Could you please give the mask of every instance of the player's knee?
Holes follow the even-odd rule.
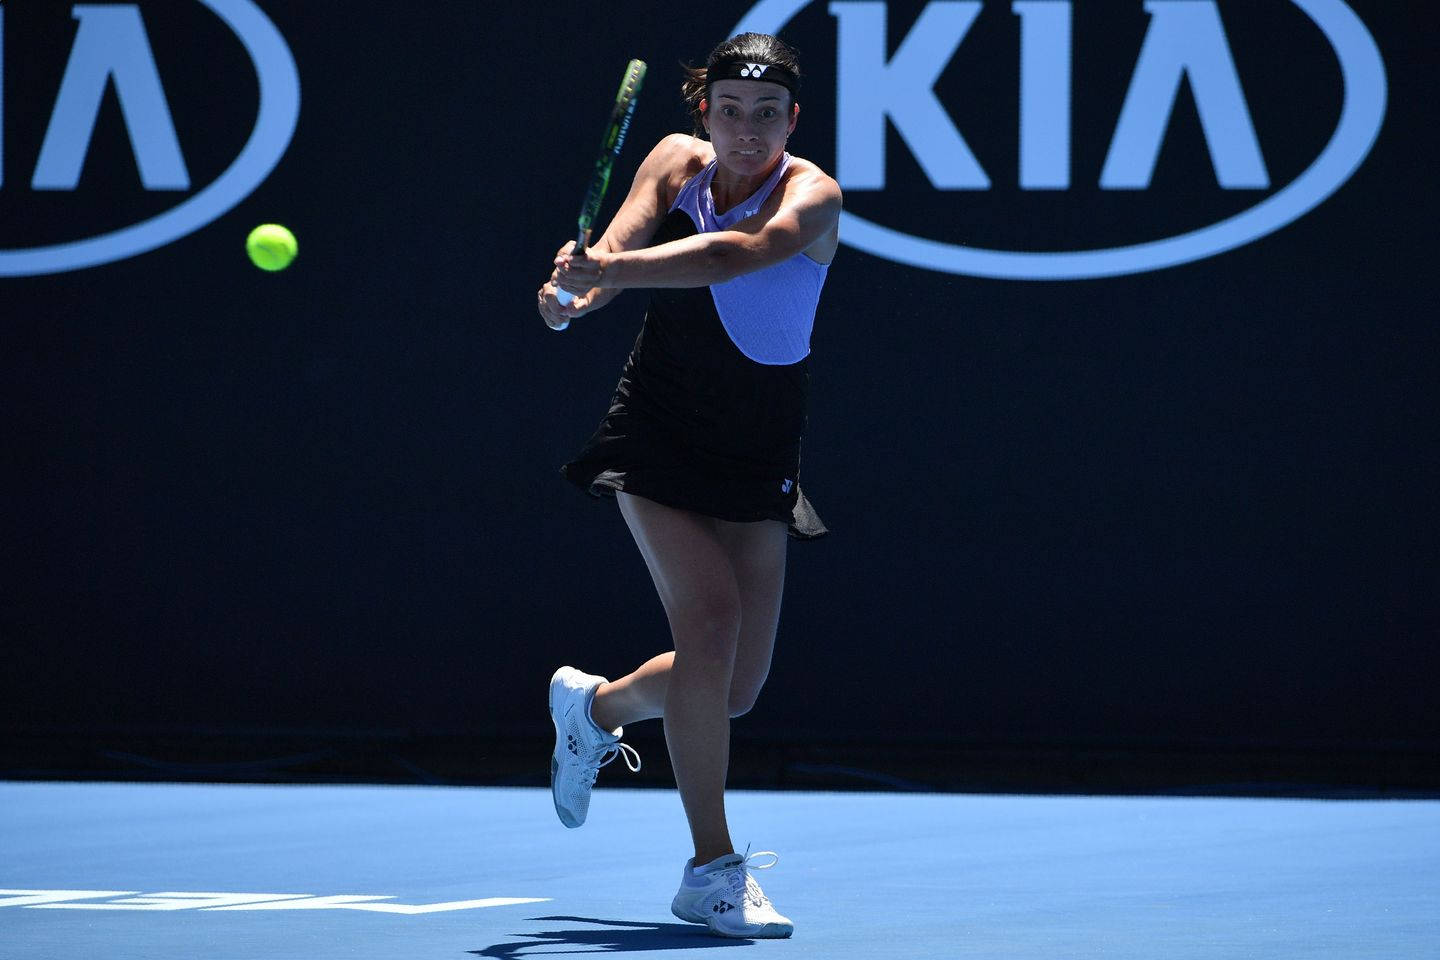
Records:
[[[693,661],[711,661],[728,665],[733,662],[739,635],[740,611],[738,600],[718,592],[688,604],[671,619],[678,657]]]
[[[759,697],[760,685],[750,685],[734,684],[731,689],[729,697],[729,717],[734,718],[742,716],[751,711]]]
[[[749,712],[755,709],[755,702],[758,694],[742,695],[736,695],[735,691],[730,691],[730,718],[743,717]]]

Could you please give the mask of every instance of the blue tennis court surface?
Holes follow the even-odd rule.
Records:
[[[0,959],[9,960],[434,960],[632,953],[674,960],[725,955],[848,958],[984,957],[1022,960],[1240,958],[1433,958],[1440,955],[1440,802],[732,792],[728,803],[736,843],[779,852],[780,864],[755,876],[797,929],[789,941],[728,941],[674,919],[667,908],[688,850],[684,817],[673,791],[608,789],[601,780],[586,827],[572,832],[558,825],[546,790],[500,788],[0,783]]]

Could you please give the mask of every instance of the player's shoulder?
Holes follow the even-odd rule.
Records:
[[[642,173],[654,179],[666,210],[672,204],[685,182],[705,168],[713,157],[713,149],[708,142],[691,135],[676,133],[668,135],[656,144],[642,165]]]
[[[784,184],[786,193],[805,198],[809,202],[839,208],[844,198],[837,181],[816,164],[802,157],[791,155],[789,165],[785,171]]]
[[[672,133],[663,138],[651,152],[649,159],[655,161],[657,166],[669,173],[679,173],[686,177],[690,176],[702,169],[714,156],[713,149],[708,142],[688,134]]]

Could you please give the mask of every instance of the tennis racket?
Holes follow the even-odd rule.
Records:
[[[646,62],[633,58],[627,66],[606,125],[598,157],[578,217],[578,231],[574,252],[578,254],[588,245],[592,229],[608,187],[614,165],[626,136],[647,68]],[[575,298],[564,289],[557,289],[557,298],[561,304],[568,304]],[[568,319],[559,325],[551,324],[552,329],[559,331],[567,328],[569,324]]]

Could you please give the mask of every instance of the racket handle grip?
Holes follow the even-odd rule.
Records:
[[[589,239],[589,229],[582,229],[571,252],[578,253],[583,253]],[[556,292],[557,300],[562,306],[568,305],[574,300],[574,296],[567,291],[557,287]],[[557,331],[562,331],[567,328],[569,324],[568,319],[563,325],[551,327]]]

